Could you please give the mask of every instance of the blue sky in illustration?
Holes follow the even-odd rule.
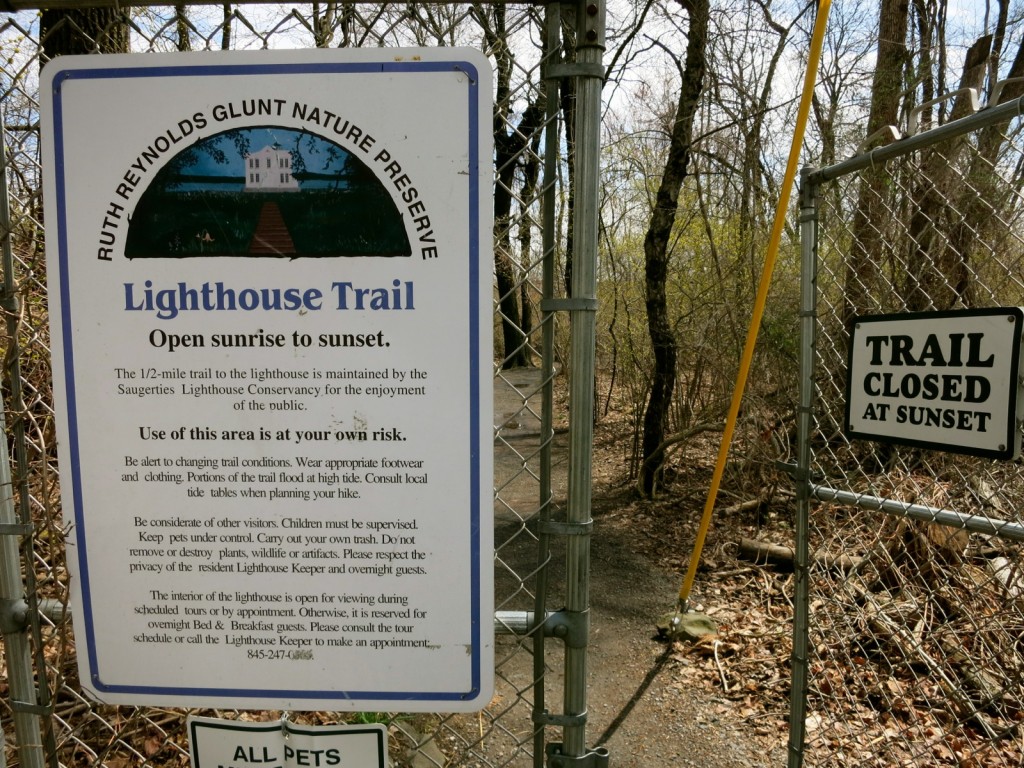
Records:
[[[328,174],[341,173],[350,154],[338,145],[310,133],[279,127],[259,127],[238,129],[216,135],[193,145],[194,152],[190,162],[178,169],[180,173],[192,175],[242,177],[245,173],[245,162],[238,145],[232,138],[236,135],[243,136],[249,152],[257,152],[265,147],[277,144],[282,148],[293,152],[293,156],[301,169],[303,163],[307,171]],[[301,155],[301,164],[297,159]]]

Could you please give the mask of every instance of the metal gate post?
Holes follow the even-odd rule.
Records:
[[[533,639],[534,698],[532,715],[534,732],[533,768],[543,768],[546,753],[547,717],[545,690],[546,657],[545,652],[546,634],[543,628],[548,598],[548,565],[551,555],[551,535],[547,529],[552,517],[552,481],[554,346],[554,310],[547,308],[546,303],[555,297],[555,259],[557,239],[556,220],[556,181],[559,172],[560,148],[559,114],[560,104],[557,70],[561,49],[560,43],[562,18],[560,2],[551,2],[545,8],[542,74],[545,84],[545,145],[543,188],[541,196],[542,244],[542,355],[541,448],[539,474],[539,517],[537,551],[537,577],[534,618],[529,628]]]
[[[44,765],[41,732],[37,712],[29,711],[35,709],[36,695],[29,642],[25,619],[27,605],[24,601],[24,586],[22,582],[18,541],[19,536],[25,533],[25,527],[17,522],[14,509],[12,480],[6,434],[6,419],[0,409],[0,430],[4,439],[0,441],[0,631],[3,635],[14,724],[20,764],[28,768],[40,768]]]
[[[563,731],[563,745],[551,753],[553,767],[585,762],[585,741],[587,705],[587,628],[589,620],[589,587],[593,419],[594,405],[596,278],[597,271],[601,94],[604,78],[602,59],[605,40],[605,0],[579,0],[576,12],[577,77],[575,192],[573,227],[574,246],[572,284],[569,427],[570,431],[568,489],[566,521],[569,527],[577,526],[574,533],[566,538],[566,614],[578,631],[570,631],[566,639],[565,662],[564,714],[568,719]]]
[[[817,317],[817,185],[811,182],[810,169],[805,167],[801,173],[800,201],[801,288],[797,460],[793,473],[796,486],[797,504],[795,521],[794,572],[795,578],[788,767],[801,768],[803,761],[808,671],[809,594],[808,567],[809,508],[811,495],[810,470],[810,439],[813,423],[815,344]]]
[[[32,536],[32,525],[26,520],[20,520],[15,508],[5,409],[0,408],[0,504],[0,630],[3,636],[14,725],[20,764],[26,768],[41,768],[44,764],[43,746],[39,718],[42,708],[38,704],[26,618],[28,606],[25,601],[25,586],[22,580],[19,540],[24,536]],[[16,313],[16,294],[10,238],[11,226],[7,179],[7,147],[4,110],[0,109],[0,226],[0,245],[2,249],[3,282],[0,286],[2,310],[7,314],[7,327],[11,337],[8,351],[17,350],[16,326],[12,319]],[[20,403],[20,368],[14,353],[10,374],[16,409]],[[40,685],[45,686],[45,669],[39,669]],[[22,438],[14,440],[16,445],[25,445]]]

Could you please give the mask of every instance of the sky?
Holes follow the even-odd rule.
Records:
[[[243,146],[247,146],[250,153],[278,143],[283,148],[292,151],[295,164],[302,163],[307,170],[319,173],[341,173],[349,156],[348,152],[337,145],[311,134],[281,127],[262,127],[242,129],[217,135],[195,146],[208,145],[220,151],[216,153],[205,151],[194,152],[192,162],[180,169],[181,173],[201,175],[241,177],[245,175],[244,159],[239,147],[232,139],[232,134],[239,134],[244,140]]]

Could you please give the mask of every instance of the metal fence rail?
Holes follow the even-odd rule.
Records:
[[[1022,101],[1015,100],[804,176],[801,222],[804,257],[804,342],[798,482],[796,635],[794,639],[794,714],[789,765],[938,766],[1020,766],[1024,758],[1024,559],[1022,555],[1024,467],[1020,461],[1001,462],[846,438],[843,431],[849,321],[860,315],[1020,305],[1024,302],[1024,227]]]
[[[603,3],[583,6],[490,4],[317,4],[287,7],[260,3],[166,7],[135,4],[130,12],[113,3],[115,11],[102,31],[88,31],[72,17],[59,21],[42,40],[37,4],[18,4],[0,19],[0,102],[4,110],[3,268],[5,441],[0,473],[0,593],[6,654],[0,676],[7,681],[0,702],[6,758],[26,766],[179,766],[188,761],[184,710],[101,706],[83,697],[77,684],[58,487],[49,364],[38,128],[38,71],[57,36],[72,35],[84,51],[99,50],[126,36],[133,52],[188,50],[420,45],[465,45],[481,48],[495,66],[495,276],[496,364],[495,476],[496,696],[486,711],[470,716],[364,713],[361,717],[386,722],[391,731],[393,765],[542,766],[548,757],[582,757],[600,764],[604,755],[586,749],[586,626],[589,542],[589,464],[596,225],[578,212],[596,210],[597,127],[604,29]],[[577,383],[568,427],[576,460],[573,475],[553,467],[556,318],[568,316],[571,327],[571,380]],[[575,179],[566,170],[564,121],[574,124]],[[564,557],[570,564],[570,583],[554,584],[549,576],[551,561]],[[572,301],[557,297],[566,259],[574,260]],[[556,662],[566,664],[565,684],[554,690],[545,671]],[[564,223],[574,195],[573,253],[566,255]],[[272,718],[277,712],[202,712],[246,719]],[[296,720],[334,722],[331,712],[295,716]],[[566,609],[551,614],[552,600]]]

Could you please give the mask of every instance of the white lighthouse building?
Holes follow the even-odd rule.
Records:
[[[291,152],[280,148],[278,144],[264,148],[245,157],[246,167],[245,191],[299,191],[299,184],[292,174],[292,157]]]

